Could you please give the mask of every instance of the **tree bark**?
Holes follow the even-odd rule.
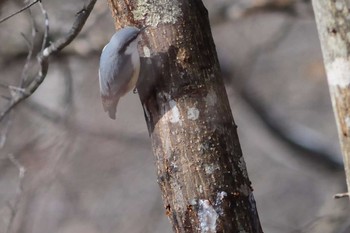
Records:
[[[324,61],[326,69],[329,88],[334,112],[338,130],[345,168],[348,191],[350,191],[350,59],[350,28],[349,15],[350,5],[349,1],[341,0],[312,0],[317,26],[323,54]]]
[[[137,88],[144,110],[158,169],[158,182],[161,189],[166,212],[172,223],[175,232],[201,232],[205,233],[220,232],[241,232],[258,233],[262,232],[251,187],[236,131],[237,127],[233,119],[223,81],[209,24],[207,11],[200,0],[108,0],[116,25],[117,29],[125,25],[149,26],[143,35],[142,46],[143,55],[140,78]]]

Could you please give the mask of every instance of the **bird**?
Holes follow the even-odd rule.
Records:
[[[103,108],[108,114],[111,119],[116,119],[116,110],[120,98],[130,91],[135,88],[140,72],[140,57],[137,46],[140,39],[139,35],[147,27],[138,28],[130,26],[126,26],[115,33],[107,44],[103,49],[101,53],[99,67],[99,78],[100,92]]]

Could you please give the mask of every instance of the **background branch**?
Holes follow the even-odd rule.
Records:
[[[2,19],[0,19],[0,23],[2,23],[18,14],[28,9],[32,6],[39,2],[41,3],[41,0],[35,0],[34,2],[30,3],[22,8],[18,11],[17,11],[10,15]]]
[[[346,176],[348,193],[350,190],[350,59],[350,41],[348,36],[350,32],[350,25],[343,22],[346,22],[350,13],[349,9],[350,5],[348,1],[344,1],[312,0],[320,40],[330,93],[334,112],[337,125],[339,138],[342,151]]]
[[[15,92],[12,97],[10,102],[0,114],[0,123],[8,113],[17,105],[25,99],[32,95],[44,80],[46,76],[48,69],[49,64],[47,59],[52,55],[60,51],[72,42],[72,41],[79,33],[84,25],[94,6],[97,0],[90,0],[87,5],[82,10],[78,12],[75,20],[69,32],[63,37],[54,42],[49,46],[47,47],[43,46],[47,44],[48,22],[47,14],[45,10],[41,4],[42,13],[45,17],[45,32],[43,40],[43,44],[42,49],[39,54],[37,58],[38,63],[40,67],[39,70],[33,80],[27,86],[20,90]]]

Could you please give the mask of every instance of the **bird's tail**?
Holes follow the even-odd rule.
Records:
[[[109,117],[114,120],[116,119],[116,111],[117,103],[113,103],[110,107],[109,105],[108,111],[107,109]]]
[[[112,119],[116,119],[116,110],[119,100],[119,98],[115,98],[113,99],[109,97],[104,96],[100,96],[102,97],[102,102],[103,108],[105,112],[108,112],[109,117]]]

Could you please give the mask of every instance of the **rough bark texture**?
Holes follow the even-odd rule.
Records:
[[[349,1],[341,0],[313,0],[313,5],[323,54],[328,80],[328,81],[333,108],[335,115],[344,161],[347,182],[348,192],[350,191],[350,56],[350,21],[349,17],[350,13],[350,5]]]
[[[228,232],[262,232],[251,187],[236,131],[237,127],[232,116],[221,75],[215,48],[212,38],[206,9],[200,0],[166,0],[158,1],[134,0],[108,0],[118,28],[128,25],[149,26],[143,36],[142,49],[143,55],[140,79],[138,85],[138,90],[144,110],[158,169],[158,181],[161,188],[166,212],[172,223],[175,232]]]

